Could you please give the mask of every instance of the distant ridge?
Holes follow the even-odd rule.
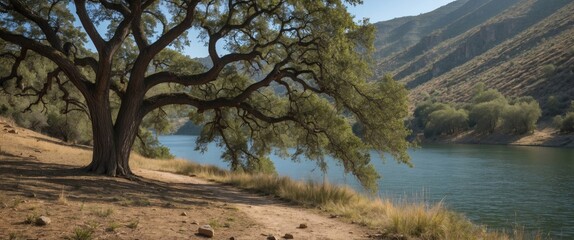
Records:
[[[510,97],[528,95],[533,96],[544,105],[549,96],[558,97],[565,109],[568,102],[574,99],[574,0],[458,0],[428,13],[417,16],[399,18],[374,24],[378,31],[375,44],[376,71],[378,75],[391,74],[397,80],[403,82],[411,91],[410,96],[414,103],[430,95],[443,101],[464,101],[469,99],[472,87],[479,82],[484,82],[488,88],[495,88]]]

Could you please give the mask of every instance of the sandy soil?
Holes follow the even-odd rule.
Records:
[[[4,119],[0,120],[0,239],[73,239],[82,232],[91,232],[93,239],[203,239],[196,234],[199,225],[210,224],[215,230],[215,239],[266,239],[270,233],[279,239],[286,233],[292,233],[296,239],[366,239],[371,230],[352,224],[329,218],[328,214],[295,206],[268,196],[261,196],[198,178],[136,168],[134,172],[143,178],[134,181],[93,175],[82,172],[79,167],[87,164],[90,157],[90,148],[81,146],[72,146],[34,132],[16,127]],[[45,226],[27,223],[26,219],[33,219],[40,216],[48,216],[52,222]],[[309,228],[302,229],[297,227],[304,222]]]

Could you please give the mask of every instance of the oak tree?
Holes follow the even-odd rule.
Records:
[[[406,133],[403,121],[407,114],[405,88],[390,79],[368,82],[372,72],[368,64],[375,29],[365,22],[356,24],[341,0],[300,1],[296,0],[53,0],[42,1],[22,0],[0,0],[0,40],[2,62],[11,66],[8,76],[0,76],[0,85],[14,80],[22,92],[36,95],[39,104],[49,90],[63,91],[62,84],[71,84],[82,98],[73,98],[64,91],[61,95],[68,107],[83,109],[89,114],[93,135],[93,158],[86,170],[113,176],[130,176],[129,156],[142,119],[149,113],[170,105],[191,105],[190,118],[204,126],[197,143],[200,149],[214,141],[227,148],[223,156],[234,170],[259,164],[272,150],[295,158],[302,156],[315,160],[322,168],[326,167],[325,156],[330,155],[366,187],[373,187],[378,176],[370,160],[370,150],[390,153],[400,162],[408,163]],[[55,66],[46,75],[42,86],[27,85],[19,72],[25,59],[33,55],[48,60]],[[210,63],[197,67],[196,62],[179,53],[184,45],[205,45],[208,50]],[[350,127],[353,122],[360,122],[364,128],[362,138],[355,136]],[[199,38],[188,38],[190,30],[199,32]],[[360,4],[361,0],[346,0],[347,4]]]

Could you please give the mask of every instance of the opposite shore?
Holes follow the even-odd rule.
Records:
[[[564,134],[553,128],[547,127],[545,128],[537,129],[532,133],[517,135],[512,135],[500,133],[495,133],[487,135],[478,134],[473,131],[467,131],[456,135],[431,137],[432,138],[425,138],[423,134],[418,134],[416,138],[418,142],[423,143],[454,144],[474,144],[497,145],[529,146],[549,147],[570,148],[574,148],[574,133]]]

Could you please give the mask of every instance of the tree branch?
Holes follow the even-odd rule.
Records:
[[[52,27],[47,20],[41,17],[34,13],[25,6],[20,2],[16,0],[10,0],[10,2],[14,8],[13,9],[20,14],[38,25],[46,37],[46,39],[50,44],[54,48],[62,52],[62,44],[60,39],[57,35],[56,31]]]
[[[146,92],[153,87],[159,84],[164,83],[175,83],[180,84],[184,86],[188,86],[205,84],[212,81],[216,80],[220,73],[228,64],[239,61],[247,61],[255,58],[260,55],[260,52],[254,51],[246,54],[232,53],[227,55],[215,62],[211,69],[203,73],[191,75],[179,75],[175,73],[166,71],[153,74],[145,78],[145,82],[146,86],[145,90]]]
[[[49,59],[55,63],[68,77],[72,82],[84,96],[88,96],[91,92],[90,90],[91,84],[80,72],[78,68],[61,52],[49,46],[44,45],[34,40],[25,37],[21,35],[11,33],[4,30],[0,28],[0,38],[6,41],[20,46],[25,49],[29,49]]]
[[[89,17],[86,8],[85,3],[86,5],[86,0],[74,0],[76,9],[76,13],[85,30],[92,41],[98,52],[102,52],[104,50],[105,46],[105,42],[104,40],[98,32],[94,25],[92,21]]]

